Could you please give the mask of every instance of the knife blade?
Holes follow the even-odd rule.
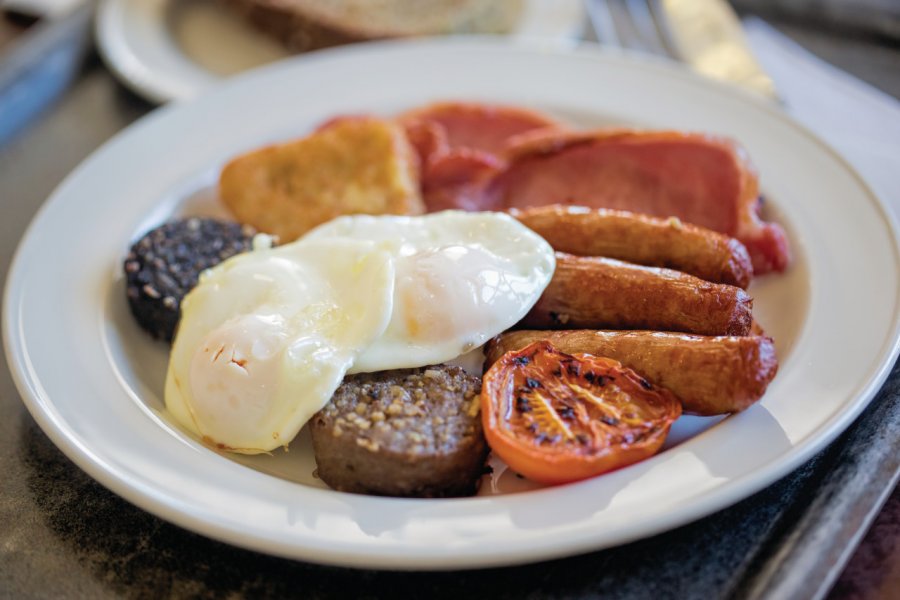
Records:
[[[738,16],[725,0],[655,0],[653,6],[659,26],[677,57],[699,72],[712,78],[732,83],[773,100],[779,100],[773,81],[764,71],[750,51]]]
[[[752,55],[745,39],[740,21],[726,0],[584,0],[592,29],[588,32],[601,42],[625,48],[676,59],[689,65],[702,74],[740,86],[770,99],[779,100],[773,83]]]

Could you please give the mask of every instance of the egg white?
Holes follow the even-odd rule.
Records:
[[[311,417],[325,405],[358,355],[386,330],[392,313],[395,272],[393,255],[372,242],[343,239],[321,239],[250,252],[232,258],[203,274],[200,284],[183,300],[181,322],[172,348],[165,390],[166,407],[177,422],[206,441],[234,452],[253,454],[287,445]]]
[[[303,240],[339,239],[372,241],[395,256],[396,270],[392,318],[384,333],[359,355],[349,372],[354,373],[423,366],[451,360],[479,346],[516,323],[532,308],[551,279],[555,266],[555,254],[548,243],[518,221],[503,213],[446,211],[418,217],[356,215],[341,217],[320,226],[306,235]]]

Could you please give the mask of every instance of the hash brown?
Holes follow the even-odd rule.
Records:
[[[240,222],[248,224],[263,232],[276,235],[282,243],[292,241],[317,225],[346,214],[421,214],[425,211],[419,188],[417,158],[400,126],[390,121],[372,117],[340,120],[306,137],[286,143],[270,146],[241,155],[227,164],[220,175],[219,192],[222,200]]]

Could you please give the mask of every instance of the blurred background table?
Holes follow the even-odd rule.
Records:
[[[26,411],[7,369],[0,370],[0,467],[0,597],[197,597],[292,596],[316,598],[346,597],[521,598],[610,596],[619,598],[766,597],[900,598],[900,495],[893,490],[900,466],[900,366],[895,365],[889,380],[867,410],[845,434],[800,469],[749,499],[688,526],[622,547],[530,566],[448,573],[392,573],[333,568],[283,560],[231,547],[182,530],[128,504],[85,475],[56,449]],[[0,278],[5,279],[16,245],[34,214],[56,185],[86,156],[114,134],[155,108],[127,91],[100,62],[90,45],[86,18],[57,35],[67,36],[73,53],[83,47],[85,58],[71,78],[28,88],[16,114],[0,101]],[[900,48],[896,39],[843,32],[766,12],[761,16],[815,54],[896,97],[900,97]],[[0,81],[27,80],[27,73],[17,72],[14,54],[27,38],[40,34],[41,23],[0,19]],[[50,99],[45,109],[34,111],[42,97]]]

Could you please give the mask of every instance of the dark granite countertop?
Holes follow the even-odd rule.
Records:
[[[23,598],[76,597],[242,597],[265,596],[393,598],[402,597],[582,598],[815,597],[825,594],[900,474],[900,366],[895,365],[889,380],[867,410],[846,433],[794,473],[736,505],[679,529],[617,548],[531,566],[445,573],[392,573],[325,567],[265,556],[206,539],[143,512],[105,489],[73,465],[48,439],[26,411],[6,369],[0,369],[0,468],[0,597]],[[5,279],[11,256],[30,219],[51,190],[81,159],[118,131],[152,108],[124,90],[92,55],[64,96],[0,148],[0,278]],[[895,493],[831,593],[833,597],[896,597],[900,575],[900,499]],[[877,41],[826,34],[783,24],[782,29],[819,55],[900,97],[900,48]]]

